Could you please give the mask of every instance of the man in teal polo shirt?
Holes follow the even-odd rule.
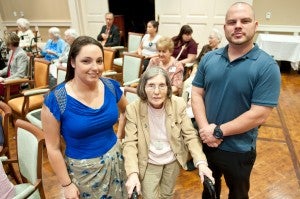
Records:
[[[224,31],[229,44],[223,48],[208,53],[202,58],[192,85],[192,107],[195,118],[199,127],[199,132],[201,139],[204,144],[204,151],[207,157],[209,167],[213,172],[217,196],[219,199],[221,190],[221,176],[224,175],[226,183],[229,188],[229,199],[242,199],[249,198],[248,194],[250,186],[250,176],[256,157],[256,143],[258,128],[267,118],[273,109],[277,104],[280,90],[280,73],[278,65],[270,56],[260,49],[253,42],[258,23],[255,19],[255,15],[252,7],[246,3],[239,2],[233,4],[227,12],[225,20]],[[207,191],[203,191],[202,198],[209,198]]]

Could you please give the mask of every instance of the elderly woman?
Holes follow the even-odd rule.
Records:
[[[199,55],[196,60],[197,62],[198,63],[199,63],[202,57],[208,52],[213,50],[218,49],[218,45],[219,45],[222,39],[222,36],[219,30],[214,28],[209,35],[208,40],[209,43],[203,46],[201,52],[200,51]]]
[[[207,166],[206,158],[202,150],[202,146],[196,131],[186,114],[185,103],[182,98],[172,95],[172,91],[171,82],[166,71],[160,67],[151,67],[142,75],[137,89],[137,93],[140,99],[129,104],[126,108],[126,114],[125,137],[123,144],[123,154],[125,162],[125,168],[128,178],[126,185],[129,197],[132,193],[135,186],[138,193],[142,193],[144,199],[154,198],[173,198],[174,190],[176,179],[180,171],[180,166],[187,170],[186,164],[189,150],[194,159],[195,166],[199,168],[199,174],[203,182],[204,175],[213,180],[211,171]]]
[[[26,52],[20,47],[19,46],[20,38],[14,33],[9,33],[5,38],[5,42],[7,47],[10,51],[9,50],[8,61],[7,66],[1,70],[0,71],[0,82],[5,82],[6,80],[13,79],[23,78],[25,76],[27,67],[28,65],[28,60]],[[15,94],[19,92],[19,85],[13,85],[11,88],[11,94]],[[4,94],[4,87],[1,83],[0,86],[0,95],[3,96]]]
[[[184,69],[182,63],[177,61],[172,55],[174,48],[174,44],[171,38],[163,36],[157,42],[156,47],[158,51],[158,57],[155,57],[151,58],[148,68],[150,68],[154,66],[159,66],[166,70],[169,77],[171,81],[172,88],[172,92],[177,95],[181,95],[182,88],[183,84],[183,75]]]
[[[31,46],[36,44],[34,40],[34,36],[35,37],[31,29],[30,28],[30,23],[27,19],[23,18],[19,18],[16,22],[18,27],[18,35],[20,39],[20,41],[19,46],[24,49],[24,50],[29,51],[30,47]]]
[[[43,56],[45,60],[50,61],[57,59],[61,56],[63,51],[64,51],[66,45],[63,39],[60,38],[60,30],[56,27],[52,27],[48,30],[49,34],[49,39],[46,44],[43,50],[41,51],[41,55]]]
[[[66,44],[63,52],[59,58],[55,60],[52,60],[53,63],[50,65],[49,82],[49,86],[52,87],[56,85],[57,71],[57,67],[60,66],[66,67],[71,44],[72,44],[75,39],[79,36],[75,29],[68,29],[64,32]]]

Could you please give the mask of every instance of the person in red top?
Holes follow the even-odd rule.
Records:
[[[189,25],[183,25],[180,30],[179,34],[176,36],[172,38],[172,39],[174,43],[174,50],[172,56],[174,57],[183,64],[185,65],[187,63],[192,63],[195,61],[197,54],[197,47],[198,45],[192,37],[193,30],[192,29]]]
[[[0,71],[0,83],[10,79],[17,79],[22,78],[26,75],[26,71],[28,64],[28,58],[26,52],[20,47],[19,46],[20,38],[14,33],[10,33],[6,35],[5,40],[6,45],[9,50],[8,61],[7,66],[1,70]],[[19,86],[17,85],[11,87],[11,93],[17,93],[19,90]],[[0,86],[0,95],[3,96],[4,94],[4,87],[1,83]]]

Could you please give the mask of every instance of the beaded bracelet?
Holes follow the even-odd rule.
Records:
[[[65,188],[66,187],[67,187],[72,184],[72,180],[69,184],[65,185],[60,185]]]

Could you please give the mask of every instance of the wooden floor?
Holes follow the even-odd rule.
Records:
[[[290,73],[282,73],[282,85],[279,106],[274,110],[267,121],[259,130],[259,138],[257,144],[257,159],[255,163],[251,178],[250,199],[293,199],[300,198],[300,167],[299,163],[300,155],[300,75],[294,72]],[[202,186],[196,170],[191,172],[182,170],[176,184],[175,199],[188,198],[190,199],[201,198]],[[50,166],[45,152],[43,167],[43,181],[47,199],[56,199],[63,198],[62,190]],[[222,186],[222,191],[221,198],[227,198],[228,190],[224,182]],[[10,140],[10,144],[14,146],[14,140],[11,135]]]

